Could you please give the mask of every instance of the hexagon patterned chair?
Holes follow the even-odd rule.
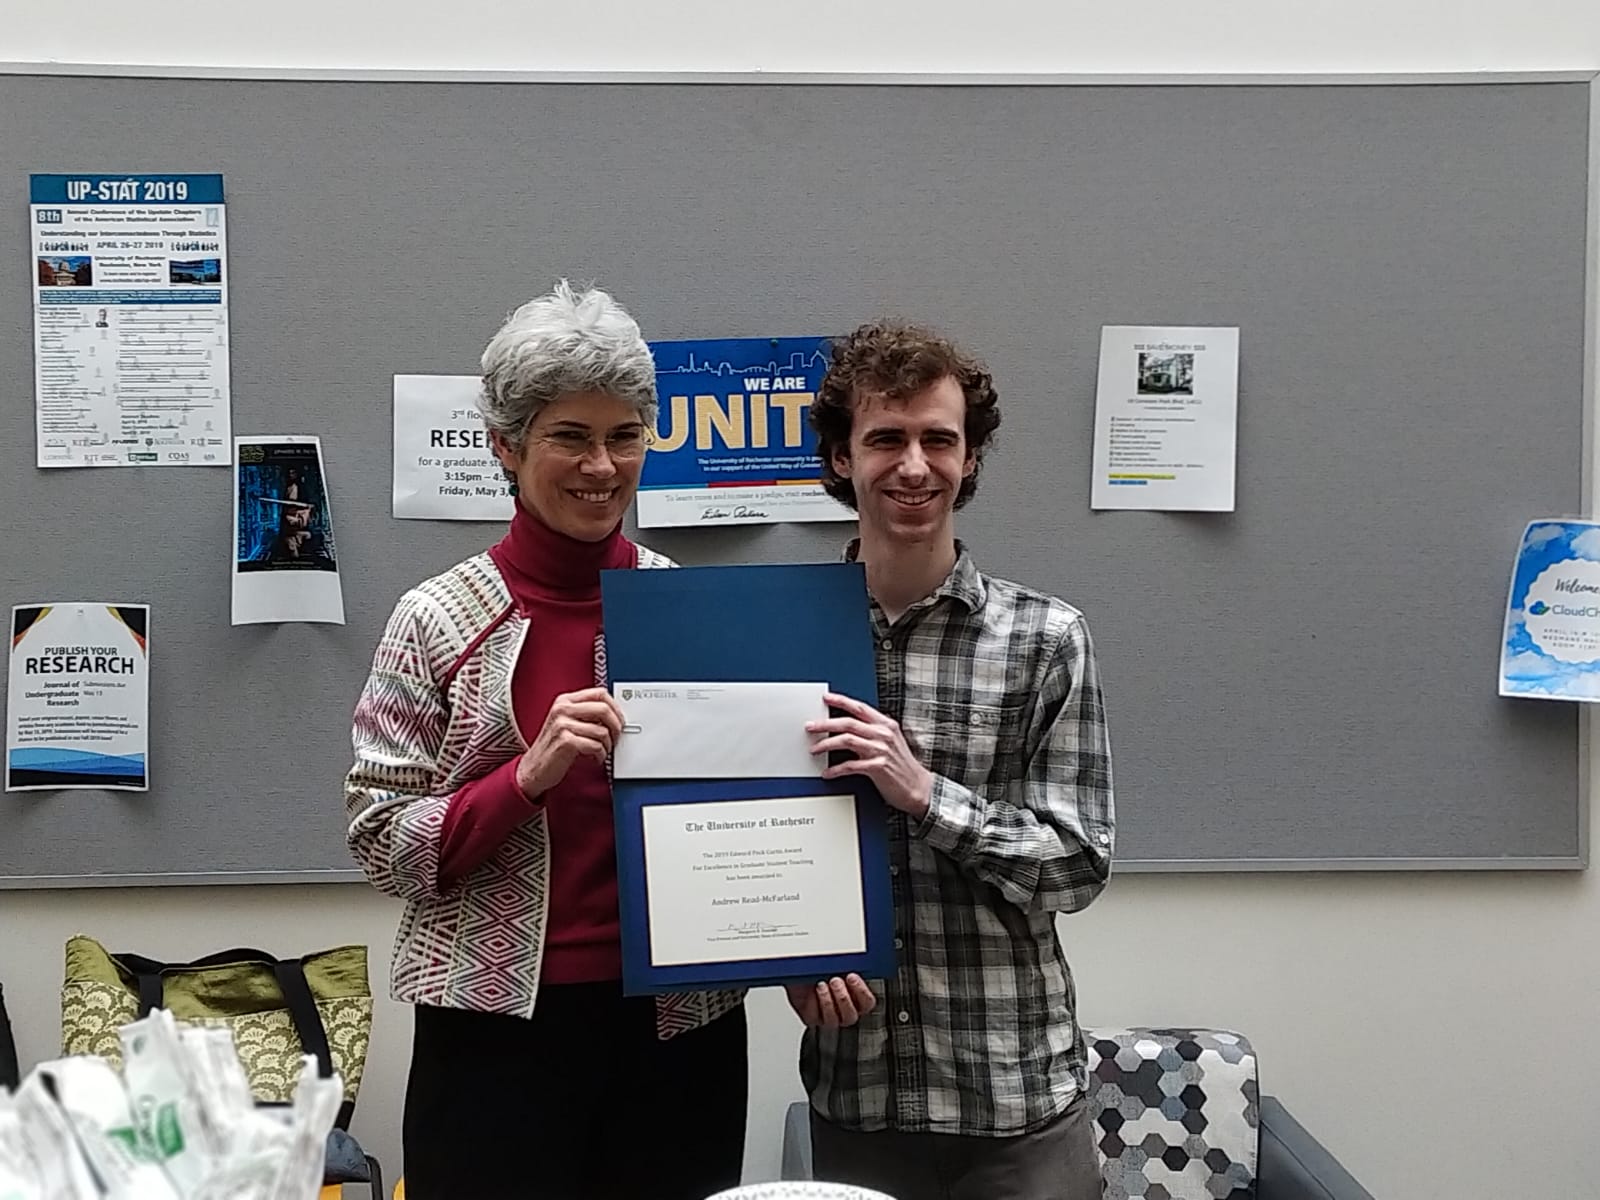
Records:
[[[1255,1052],[1243,1036],[1223,1030],[1139,1028],[1135,1029],[1086,1029],[1090,1104],[1104,1177],[1104,1200],[1375,1200],[1273,1097],[1259,1096]],[[787,1112],[784,1141],[783,1179],[811,1179],[809,1121],[806,1104],[797,1102]]]

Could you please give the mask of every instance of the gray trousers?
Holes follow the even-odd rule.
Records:
[[[1087,1102],[1081,1095],[1056,1121],[1032,1133],[1005,1138],[973,1137],[933,1133],[855,1132],[832,1125],[811,1111],[814,1176],[817,1180],[842,1183],[875,1190],[897,1200],[1101,1200],[1102,1184]]]

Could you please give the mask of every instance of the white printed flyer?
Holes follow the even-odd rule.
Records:
[[[1499,692],[1501,696],[1594,702],[1600,699],[1600,523],[1554,518],[1531,521],[1521,539],[1511,578],[1499,669]]]
[[[81,789],[148,791],[148,606],[87,603],[15,606],[8,680],[6,791]]]
[[[34,284],[36,459],[38,467],[137,466],[227,466],[231,455],[228,278],[225,210],[222,175],[36,175],[30,183]]]
[[[476,403],[483,382],[479,376],[395,375],[393,382],[393,479],[392,514],[394,518],[506,522],[514,511],[506,480]]]
[[[1102,329],[1095,416],[1091,505],[1094,510],[1235,511],[1239,330],[1235,327],[1159,327],[1107,326]]]

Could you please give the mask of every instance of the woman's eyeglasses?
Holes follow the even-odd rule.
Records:
[[[622,461],[633,460],[643,456],[649,441],[643,428],[625,428],[612,431],[600,439],[590,432],[574,429],[561,429],[537,436],[537,440],[562,457],[580,460],[588,458],[602,445],[611,459]]]

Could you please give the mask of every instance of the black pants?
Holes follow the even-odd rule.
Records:
[[[655,1001],[648,997],[625,998],[616,983],[543,986],[532,1020],[418,1005],[402,1132],[407,1200],[699,1200],[740,1183],[748,1091],[746,1019],[742,1006],[703,1028],[660,1041],[655,1034]]]
[[[20,1082],[20,1073],[19,1062],[4,1001],[3,988],[0,988],[0,1090],[14,1090]]]

